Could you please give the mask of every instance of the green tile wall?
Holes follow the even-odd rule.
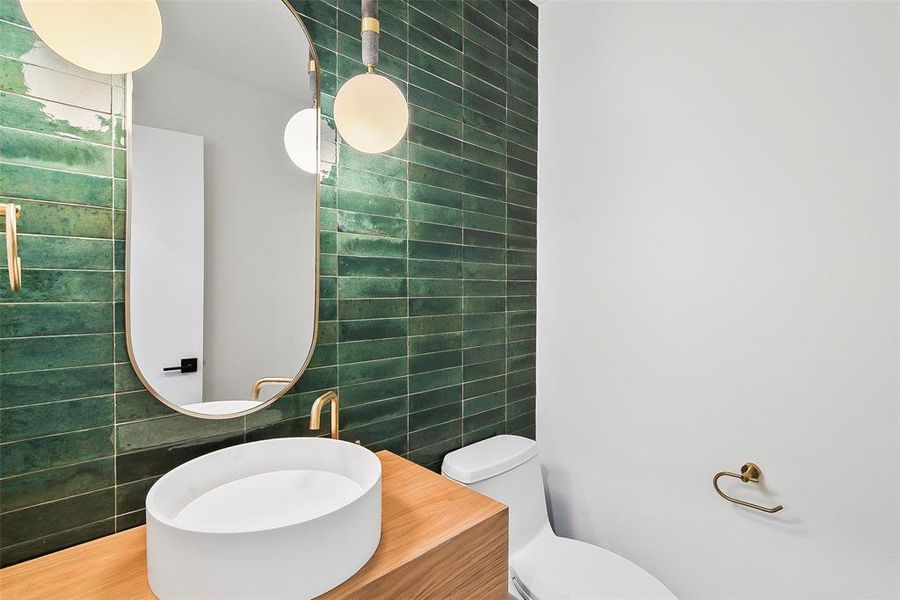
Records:
[[[24,207],[19,231],[26,289],[11,296],[4,268],[0,280],[0,564],[7,565],[142,523],[144,494],[162,473],[198,455],[236,443],[278,436],[309,435],[307,416],[312,400],[324,390],[338,388],[342,399],[342,435],[376,449],[389,449],[434,469],[447,451],[501,432],[534,436],[535,350],[537,82],[537,8],[523,0],[381,0],[381,71],[395,80],[410,100],[411,122],[406,139],[386,155],[364,155],[340,143],[325,158],[333,164],[322,185],[320,335],[312,363],[293,392],[269,408],[245,418],[209,422],[172,413],[143,390],[130,367],[123,345],[124,185],[123,79],[84,72],[54,55],[30,32],[15,0],[0,0],[0,202],[14,201]],[[314,38],[322,65],[323,111],[329,117],[335,92],[343,81],[359,72],[359,0],[294,0]]]

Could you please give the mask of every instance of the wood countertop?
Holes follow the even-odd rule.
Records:
[[[384,598],[507,599],[508,515],[505,506],[387,451],[377,453],[383,465],[382,537],[378,549],[365,566],[350,579],[324,595],[320,599],[354,598],[377,599]],[[147,583],[145,529],[141,526],[0,570],[0,596],[5,600],[34,599],[49,600],[66,599],[139,600],[155,598]]]

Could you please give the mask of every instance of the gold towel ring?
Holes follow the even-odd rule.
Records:
[[[19,292],[21,289],[22,277],[21,260],[18,254],[17,225],[17,218],[21,213],[21,207],[12,203],[0,205],[0,216],[5,216],[6,251],[7,253],[8,273],[10,282],[10,288],[12,292]]]
[[[734,503],[768,513],[775,513],[783,510],[783,506],[779,505],[772,508],[768,508],[731,497],[722,492],[718,486],[718,481],[721,477],[726,476],[737,478],[744,482],[750,482],[757,483],[761,474],[760,468],[755,463],[745,463],[741,468],[741,474],[729,472],[720,472],[715,475],[713,479],[713,486],[716,492],[723,498],[730,502]]]

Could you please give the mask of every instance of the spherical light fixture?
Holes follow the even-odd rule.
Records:
[[[156,53],[160,45],[162,34],[162,20],[156,0],[21,0],[21,7],[35,33],[55,52],[71,63],[94,72],[110,74],[121,74],[134,71],[148,63]]]
[[[316,173],[318,169],[317,158],[317,137],[319,121],[318,110],[314,107],[301,110],[291,117],[284,130],[284,143],[285,149],[291,161],[304,171],[311,173]]]
[[[367,153],[380,153],[392,149],[405,135],[409,119],[408,105],[401,91],[390,79],[375,73],[378,56],[380,27],[377,15],[377,0],[361,0],[361,21],[362,61],[367,67],[367,72],[351,78],[339,89],[334,102],[334,116],[336,128],[341,136],[350,146]]]
[[[380,153],[391,149],[402,139],[407,129],[409,118],[408,105],[400,89],[389,79],[381,75],[370,72],[354,76],[342,86],[334,100],[334,115],[336,127],[345,141],[358,150],[368,153]]]

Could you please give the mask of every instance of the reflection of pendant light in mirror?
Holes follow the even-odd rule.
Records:
[[[289,157],[296,166],[309,173],[316,173],[318,169],[317,151],[319,118],[315,93],[318,87],[318,81],[315,60],[311,54],[308,62],[309,88],[314,94],[312,107],[303,109],[294,114],[285,126],[284,135],[284,146]]]
[[[35,32],[52,50],[71,63],[94,72],[110,74],[120,74],[135,71],[149,62],[157,52],[161,41],[162,31],[161,17],[156,0],[21,0],[22,10]]]
[[[316,173],[317,169],[316,144],[317,140],[317,128],[319,123],[318,110],[314,107],[299,110],[288,122],[284,131],[284,145],[289,158],[301,169],[309,173]]]
[[[362,0],[361,22],[362,58],[369,72],[354,77],[347,81],[338,92],[334,102],[334,120],[339,133],[347,143],[358,150],[368,153],[380,153],[392,149],[405,135],[409,118],[409,110],[402,92],[391,80],[374,72],[378,57],[378,38],[380,30],[378,18],[378,0]]]

